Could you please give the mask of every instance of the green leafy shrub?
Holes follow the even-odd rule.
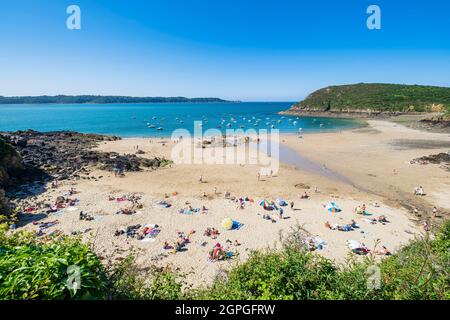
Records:
[[[13,234],[8,234],[6,225],[0,225],[0,299],[184,299],[182,288],[184,284],[181,280],[183,275],[173,272],[168,268],[160,269],[152,268],[148,271],[144,272],[137,267],[134,256],[130,255],[125,259],[108,267],[103,266],[99,258],[87,245],[74,238],[64,237],[47,242],[39,241],[31,232],[17,232]],[[67,287],[67,281],[69,277],[68,270],[69,266],[78,266],[80,273],[80,288],[76,291]]]
[[[98,258],[88,247],[75,239],[65,238],[47,243],[37,243],[31,234],[21,232],[11,236],[6,236],[3,230],[0,240],[0,299],[58,299],[79,298],[83,299],[96,298],[104,298],[106,290],[106,275]],[[67,281],[69,276],[67,272],[68,267],[73,265],[79,267],[81,279],[81,287],[78,291],[68,290]]]
[[[418,239],[401,249],[399,253],[383,260],[378,265],[370,255],[359,262],[351,259],[342,265],[337,265],[333,262],[318,255],[302,250],[293,245],[288,245],[282,251],[254,252],[247,261],[231,269],[227,277],[217,279],[211,287],[202,288],[195,292],[194,298],[211,299],[343,299],[349,300],[390,299],[443,299],[448,300],[450,296],[449,277],[450,222],[446,222],[436,235],[434,241],[429,238]],[[371,278],[370,268],[380,268],[380,279],[379,286],[369,286]]]
[[[450,276],[449,269],[450,255],[450,221],[446,221],[437,233],[434,240],[427,238],[415,241],[409,245],[402,248],[397,254],[382,261],[380,265],[383,277],[382,294],[382,299],[406,299],[410,300],[429,299],[450,299],[450,286],[449,282]]]
[[[217,278],[212,285],[194,289],[185,286],[184,275],[167,268],[151,268],[144,270],[138,268],[133,254],[122,261],[103,268],[98,257],[85,245],[74,239],[64,238],[47,243],[39,242],[31,233],[21,232],[7,235],[5,226],[0,227],[0,299],[267,299],[344,299],[348,300],[369,299],[435,299],[450,300],[449,275],[450,241],[450,222],[446,221],[435,236],[415,240],[401,249],[397,254],[386,258],[377,264],[371,255],[358,262],[351,255],[346,263],[339,265],[317,254],[306,251],[294,241],[287,241],[281,250],[254,251],[248,260],[231,268],[227,275]],[[76,293],[66,287],[67,269],[71,265],[80,266],[81,276],[81,287]],[[370,275],[368,271],[371,267],[380,268],[380,286],[372,287],[368,286]]]
[[[136,256],[130,255],[122,261],[112,266],[113,269],[110,276],[111,288],[110,297],[114,299],[130,299],[165,300],[179,300],[185,298],[182,289],[184,284],[182,280],[182,275],[174,272],[169,268],[156,269],[154,266],[144,273],[137,266],[135,262]]]

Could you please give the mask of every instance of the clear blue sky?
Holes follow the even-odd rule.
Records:
[[[70,0],[1,0],[0,5],[0,95],[81,94],[100,94],[144,96],[212,96],[230,99],[250,100],[291,101],[302,98],[313,90],[329,85],[362,82],[383,82],[450,86],[450,0],[318,0],[310,1],[258,0]],[[366,8],[371,4],[380,5],[382,12],[382,30],[369,31],[366,26]],[[82,14],[82,29],[70,31],[66,27],[66,7],[71,4],[79,4]]]

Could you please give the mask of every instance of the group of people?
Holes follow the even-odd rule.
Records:
[[[227,243],[225,247],[220,244],[221,243],[216,243],[212,249],[208,253],[208,260],[211,261],[216,261],[223,260],[231,258],[234,254],[230,247],[232,243],[230,240],[227,240]],[[236,239],[235,244],[236,245],[240,245]]]
[[[186,246],[190,243],[190,236],[195,233],[195,230],[191,230],[188,234],[184,233],[185,232],[179,231],[177,233],[177,238],[173,245],[170,245],[168,241],[165,241],[163,245],[163,249],[166,250],[170,250],[174,254],[178,252],[186,250]]]

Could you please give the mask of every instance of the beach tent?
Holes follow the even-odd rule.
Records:
[[[280,206],[287,206],[288,204],[285,200],[281,198],[277,198],[276,201],[276,203]]]
[[[233,220],[230,218],[225,218],[222,222],[222,227],[227,230],[231,230],[233,227]]]
[[[267,207],[271,204],[265,199],[260,202],[260,206]]]
[[[335,202],[330,202],[326,205],[326,209],[331,212],[340,212],[341,210],[336,204]]]

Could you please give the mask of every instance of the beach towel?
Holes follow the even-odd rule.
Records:
[[[171,207],[171,204],[165,201],[161,201],[157,202],[158,205],[164,208],[168,208]]]
[[[245,225],[237,221],[235,221],[233,220],[232,228],[230,229],[234,230],[238,230]]]
[[[330,202],[326,205],[326,209],[330,212],[332,212],[336,213],[341,211],[341,210],[337,205],[335,202]]]
[[[347,244],[350,249],[355,250],[362,249],[366,249],[366,247],[361,243],[355,240],[347,240]]]

